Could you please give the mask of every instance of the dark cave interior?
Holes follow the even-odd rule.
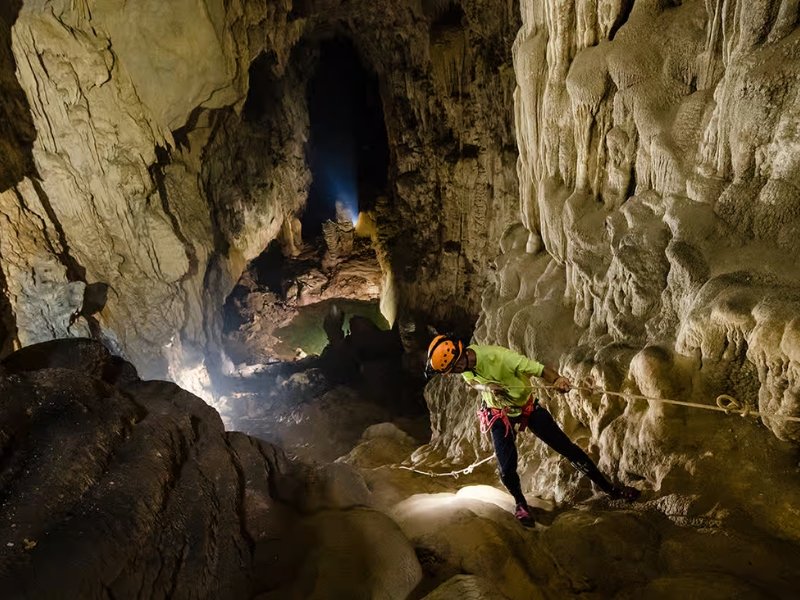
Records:
[[[310,141],[306,151],[313,178],[307,207],[302,219],[303,237],[308,240],[319,235],[323,221],[335,218],[335,205],[339,201],[355,221],[359,211],[372,209],[377,197],[386,193],[389,155],[384,117],[377,77],[365,68],[351,42],[344,38],[334,38],[320,44],[318,65],[308,84],[307,93],[310,124]]]
[[[356,222],[359,212],[373,209],[378,197],[387,195],[389,161],[388,143],[378,79],[364,64],[352,42],[345,37],[334,37],[300,46],[292,58],[294,72],[309,72],[305,90],[310,128],[306,150],[306,158],[312,177],[307,203],[301,218],[303,249],[298,256],[284,255],[285,249],[277,240],[251,262],[248,273],[230,295],[224,309],[224,329],[227,334],[247,324],[250,318],[241,312],[249,293],[260,290],[271,293],[278,302],[287,301],[304,316],[290,327],[302,329],[304,339],[311,330],[323,336],[320,310],[293,305],[297,290],[304,288],[303,277],[316,269],[330,274],[329,267],[321,266],[327,242],[323,240],[323,224],[327,221]],[[251,66],[251,88],[244,109],[244,119],[258,124],[279,102],[287,83],[274,75],[274,57],[262,54]],[[337,300],[348,307],[347,313],[363,315],[381,328],[387,327],[375,302],[359,302],[358,298],[345,297]],[[355,240],[355,249],[369,247],[368,239]],[[307,344],[312,352],[319,352],[319,343]],[[282,318],[279,332],[286,333],[286,320]],[[288,337],[293,339],[298,335],[290,333]],[[247,314],[254,316],[252,308]]]

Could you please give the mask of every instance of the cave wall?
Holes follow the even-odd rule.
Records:
[[[26,95],[37,136],[32,149],[37,172],[2,193],[2,262],[20,344],[25,345],[54,337],[96,334],[136,363],[149,376],[179,375],[182,367],[203,363],[204,349],[218,328],[215,313],[247,260],[258,253],[275,227],[254,234],[265,225],[230,200],[208,190],[204,149],[213,134],[225,140],[225,122],[245,101],[249,62],[279,37],[281,45],[292,36],[286,17],[290,7],[263,2],[238,3],[188,1],[176,3],[72,2],[24,2],[11,32],[18,79]],[[296,207],[298,198],[276,199],[274,194],[253,194],[247,199],[274,219]],[[85,315],[84,288],[97,281],[108,285],[108,299],[96,317]],[[238,211],[240,219],[230,226],[228,215]],[[91,320],[97,320],[99,332],[92,331]]]
[[[31,145],[35,137],[35,132],[24,93],[14,74],[15,64],[11,46],[11,27],[17,16],[23,0],[9,0],[0,7],[0,118],[0,172],[0,190],[5,190],[20,180],[34,169],[31,153]]]
[[[797,440],[797,429],[770,418],[770,414],[798,412],[797,311],[800,288],[796,260],[787,265],[786,256],[799,256],[800,206],[798,148],[798,9],[795,2],[726,3],[634,1],[626,15],[626,3],[577,3],[572,9],[546,2],[523,3],[524,24],[515,44],[515,58],[519,82],[516,109],[521,142],[520,172],[523,213],[529,234],[527,249],[541,245],[565,271],[565,294],[584,342],[600,347],[620,341],[636,347],[658,342],[702,363],[748,359],[760,374],[759,408],[767,413],[767,423],[780,438]],[[529,77],[543,68],[545,77]]]
[[[25,174],[33,170],[33,162],[30,150],[35,134],[25,96],[14,74],[15,64],[11,47],[11,27],[16,18],[21,5],[21,0],[16,0],[3,3],[0,7],[0,190],[5,190],[22,179]],[[13,312],[7,298],[7,287],[4,274],[0,268],[0,358],[12,350],[16,327]]]
[[[518,183],[515,171],[517,154],[512,115],[514,79],[509,48],[520,22],[517,2],[503,3],[467,0],[460,2],[421,2],[421,13],[405,12],[405,24],[399,18],[378,29],[378,22],[359,27],[362,47],[384,82],[384,100],[395,187],[391,200],[378,211],[379,232],[391,262],[397,294],[397,312],[388,317],[419,313],[441,326],[470,326],[480,311],[480,296],[503,229],[518,213]]]
[[[381,11],[372,2],[228,0],[128,3],[117,0],[26,0],[9,12],[14,64],[4,59],[2,81],[18,86],[17,107],[33,126],[3,138],[23,150],[28,139],[32,166],[5,180],[0,197],[0,255],[18,343],[25,345],[53,337],[95,335],[136,363],[146,376],[170,376],[181,384],[204,378],[191,369],[220,359],[216,350],[223,301],[245,267],[303,207],[310,178],[303,148],[309,133],[304,88],[312,70],[314,45],[333,34],[351,38],[366,67],[378,74],[391,154],[390,190],[378,210],[382,260],[393,267],[391,317],[417,310],[444,319],[474,322],[489,262],[504,226],[517,212],[516,154],[512,113],[514,77],[509,50],[521,18],[514,2],[498,6],[481,0],[388,3]],[[268,90],[261,112],[246,109],[253,73]],[[88,307],[85,291],[98,283],[108,287],[104,304]]]
[[[567,2],[523,0],[523,23],[514,45],[516,126],[520,153],[518,166],[522,222],[505,231],[496,270],[482,300],[484,310],[476,334],[478,341],[503,344],[558,365],[576,384],[713,405],[717,394],[729,393],[763,415],[760,421],[582,391],[545,402],[570,434],[615,478],[661,494],[658,509],[699,522],[731,512],[783,536],[800,539],[795,508],[800,496],[794,477],[800,426],[780,416],[800,416],[800,369],[798,239],[800,220],[798,88],[800,30],[797,2],[701,1]],[[428,389],[436,432],[433,447],[457,458],[488,450],[487,442],[464,424],[472,418],[473,402],[465,402],[454,412],[448,398],[463,392],[454,381]],[[523,469],[533,492],[563,499],[580,493],[580,478],[542,446],[527,439],[522,443]]]

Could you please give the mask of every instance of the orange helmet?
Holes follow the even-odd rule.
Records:
[[[441,373],[445,373],[449,372],[455,362],[463,353],[463,345],[461,341],[455,341],[445,335],[437,335],[431,342],[428,349],[427,362],[427,366],[430,371]]]

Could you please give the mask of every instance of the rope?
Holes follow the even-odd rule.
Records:
[[[436,473],[429,471],[424,471],[411,467],[403,465],[391,465],[395,468],[406,470],[429,476],[430,477],[447,477],[451,476],[457,479],[462,474],[468,475],[472,473],[475,468],[493,459],[495,455],[491,455],[474,463],[463,469],[452,471],[445,473]]]
[[[716,405],[703,404],[666,398],[659,398],[638,394],[615,392],[596,387],[571,386],[571,390],[586,391],[592,393],[598,393],[621,397],[626,400],[643,400],[720,412],[727,414],[738,414],[742,417],[764,417],[759,411],[751,410],[750,406],[727,394],[721,394],[716,397]],[[493,459],[493,454],[462,469],[443,473],[438,473],[426,471],[403,465],[392,465],[392,467],[409,471],[433,477],[453,477],[457,479],[461,474],[469,475],[479,466]],[[531,386],[506,386],[506,389],[531,389],[538,388],[543,390],[555,389],[555,385],[538,385]],[[774,414],[768,417],[795,422],[800,422],[800,417]]]
[[[738,414],[743,417],[764,417],[782,419],[787,421],[800,422],[800,417],[787,415],[765,415],[759,411],[753,410],[746,404],[727,394],[717,396],[715,405],[711,405],[665,398],[658,398],[644,395],[609,391],[598,387],[571,386],[571,390],[586,391],[592,393],[597,393],[620,397],[627,400],[643,400],[667,404],[679,405],[687,407],[720,412],[728,414]],[[542,389],[555,389],[553,385],[547,386],[536,385]],[[527,385],[509,389],[529,389]]]

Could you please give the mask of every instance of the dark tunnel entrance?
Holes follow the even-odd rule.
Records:
[[[302,223],[304,238],[308,240],[320,235],[323,221],[336,219],[336,203],[340,204],[354,222],[359,212],[373,208],[377,197],[386,193],[389,152],[383,111],[377,77],[365,68],[351,42],[343,38],[335,38],[322,43],[319,48],[319,62],[308,84],[307,95],[310,125],[310,137],[307,153],[313,179]]]
[[[304,93],[308,112],[308,126],[305,159],[312,176],[304,212],[296,215],[302,239],[285,227],[260,256],[252,260],[227,300],[224,311],[224,331],[227,352],[235,364],[291,360],[322,353],[327,341],[352,331],[349,318],[357,315],[384,332],[390,328],[379,307],[385,277],[374,246],[375,226],[373,215],[366,215],[355,228],[359,214],[374,209],[380,197],[387,194],[389,159],[388,142],[377,76],[364,67],[353,44],[345,38],[334,38],[321,42],[307,42],[297,45],[285,76],[276,76],[274,57],[262,54],[250,67],[251,88],[243,113],[243,121],[261,137],[274,131],[287,96],[295,99]],[[341,331],[325,327],[325,319],[334,308],[345,316]]]

